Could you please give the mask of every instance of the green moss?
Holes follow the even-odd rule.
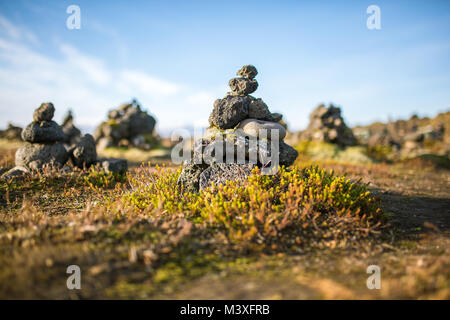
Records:
[[[362,146],[352,146],[344,148],[338,146],[334,144],[308,141],[301,141],[296,147],[300,154],[299,161],[307,159],[314,161],[330,161],[340,163],[373,163],[374,161],[368,154],[366,148]]]
[[[214,186],[197,194],[184,194],[176,184],[180,171],[146,173],[131,180],[132,192],[122,195],[116,199],[120,206],[136,212],[162,212],[166,215],[181,213],[201,231],[210,236],[215,234],[219,243],[228,244],[229,249],[238,251],[245,250],[281,250],[303,246],[307,244],[325,246],[330,243],[348,245],[346,231],[362,238],[369,235],[372,228],[377,228],[383,219],[377,200],[371,196],[365,185],[354,183],[347,179],[314,167],[310,167],[302,169],[296,168],[288,170],[280,167],[279,174],[272,176],[262,175],[256,170],[247,183],[228,182],[226,185]],[[367,232],[358,232],[362,228],[367,228]]]

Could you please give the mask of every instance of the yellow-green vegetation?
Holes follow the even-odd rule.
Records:
[[[150,172],[142,170],[140,175],[130,180],[132,191],[122,195],[115,200],[119,208],[129,208],[133,213],[150,212],[162,212],[166,215],[180,215],[208,237],[212,238],[216,246],[224,250],[251,251],[267,250],[284,251],[292,249],[323,247],[346,247],[355,243],[349,239],[362,239],[379,232],[384,221],[378,201],[370,194],[365,185],[353,182],[343,177],[337,177],[331,172],[327,172],[316,167],[300,168],[295,167],[291,169],[281,168],[275,176],[261,175],[256,168],[246,183],[229,182],[225,185],[215,186],[196,194],[184,194],[178,189],[176,182],[180,171],[160,171]]]
[[[359,163],[368,164],[373,163],[375,159],[372,159],[368,154],[367,148],[363,146],[352,146],[344,148],[334,144],[320,142],[306,141],[302,141],[295,147],[299,152],[299,158],[297,162],[306,160],[315,161],[342,163],[348,163],[352,164]]]
[[[118,147],[109,147],[99,152],[99,156],[109,158],[125,158],[129,161],[136,163],[146,163],[150,161],[154,162],[158,159],[170,159],[170,150],[167,148],[159,147],[148,151],[133,147],[124,148]]]
[[[264,298],[438,298],[445,299],[449,297],[450,266],[448,237],[440,236],[429,240],[421,235],[422,230],[412,220],[428,219],[420,209],[430,208],[429,218],[445,209],[448,192],[439,182],[445,172],[399,169],[384,164],[351,166],[321,164],[322,168],[301,164],[281,170],[274,176],[264,176],[255,171],[247,183],[214,186],[197,194],[183,194],[176,184],[180,168],[151,167],[147,165],[131,170],[126,176],[106,173],[97,168],[69,173],[48,170],[21,181],[0,182],[0,298],[13,298]],[[374,182],[376,188],[395,185],[409,192],[417,192],[411,186],[405,187],[410,181],[419,194],[428,193],[430,198],[407,196],[382,195],[382,202],[359,178]],[[371,263],[382,267],[382,291],[368,290],[365,285],[367,277],[366,269]],[[67,265],[79,265],[82,271],[82,290],[66,290]],[[423,185],[431,185],[433,189],[424,189]],[[353,179],[345,178],[344,172]]]

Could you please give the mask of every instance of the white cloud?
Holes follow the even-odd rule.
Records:
[[[38,39],[31,33],[27,35],[21,29],[0,16],[0,26],[6,26],[7,31],[0,34],[0,111],[2,115],[0,126],[4,127],[8,121],[24,126],[32,120],[32,111],[44,101],[54,102],[56,109],[55,120],[59,122],[68,108],[74,110],[76,125],[93,127],[105,119],[107,110],[136,97],[142,105],[156,116],[159,122],[157,127],[166,128],[182,127],[199,119],[203,119],[210,109],[215,97],[206,91],[195,92],[192,88],[160,78],[142,71],[129,69],[117,70],[110,68],[101,59],[88,55],[71,45],[63,43],[58,46],[60,57],[50,57],[39,52],[34,44],[29,39]],[[186,109],[190,106],[196,106],[187,114]]]
[[[97,84],[102,85],[107,85],[111,80],[111,75],[109,71],[105,68],[102,61],[82,54],[75,48],[66,44],[60,45],[60,49],[66,56],[67,60],[67,65],[74,67],[87,74],[89,79]]]
[[[19,29],[8,20],[4,17],[0,15],[0,29],[10,37],[15,39],[19,39],[21,37],[21,33]]]
[[[26,29],[22,27],[19,27],[13,24],[7,19],[4,16],[0,15],[0,34],[4,34],[10,38],[18,40],[20,39],[24,39],[32,43],[36,44],[40,43],[39,42],[37,38],[33,33]]]
[[[126,88],[133,87],[145,93],[160,95],[172,95],[178,92],[180,88],[179,86],[170,82],[159,79],[151,76],[143,72],[139,71],[125,70],[119,73],[119,77]]]

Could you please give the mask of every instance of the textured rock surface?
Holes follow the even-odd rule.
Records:
[[[224,98],[215,101],[213,110],[209,118],[210,126],[203,137],[195,141],[192,147],[193,161],[184,163],[178,182],[179,187],[184,186],[183,191],[194,192],[208,187],[212,184],[222,184],[232,180],[245,181],[255,166],[261,167],[261,172],[274,173],[275,165],[279,164],[288,166],[293,163],[298,155],[297,151],[283,142],[286,135],[286,128],[280,123],[282,115],[278,113],[272,113],[262,99],[247,95],[257,89],[257,81],[252,79],[258,74],[254,66],[248,65],[240,69],[237,74],[243,78],[233,78],[228,82],[233,91]],[[272,135],[270,130],[276,130],[277,135]],[[266,134],[261,134],[260,130],[264,130]],[[274,160],[277,155],[280,161]]]
[[[258,73],[257,69],[252,65],[246,65],[241,68],[241,69],[237,71],[237,75],[243,77],[250,78],[248,79],[253,79]]]
[[[33,122],[23,129],[22,134],[22,140],[33,143],[51,143],[59,141],[66,141],[68,137],[65,134],[57,123],[53,121],[43,121],[39,122]]]
[[[268,106],[265,104],[261,98],[257,98],[249,97],[250,101],[248,109],[248,116],[249,118],[260,119],[267,119],[270,117],[271,113],[269,110]]]
[[[217,127],[221,129],[227,129],[234,128],[237,124],[248,116],[248,110],[249,100],[247,97],[235,96],[227,96],[222,99],[218,99],[215,101],[213,110],[209,118],[210,124]]]
[[[199,183],[200,175],[208,166],[205,164],[198,164],[184,163],[182,171],[176,184],[181,188],[182,187],[183,192],[189,192],[194,193],[199,190]]]
[[[252,135],[258,137],[262,137],[270,139],[272,138],[271,134],[272,134],[271,130],[277,130],[279,135],[279,139],[282,140],[286,137],[286,130],[283,126],[278,123],[254,119],[245,119],[239,124],[239,128],[240,128],[247,134]],[[266,131],[265,133],[260,131]]]
[[[69,151],[70,157],[74,165],[80,168],[88,167],[94,163],[97,159],[96,146],[94,139],[90,134],[87,134],[81,138],[79,142],[74,145]]]
[[[39,108],[37,108],[34,112],[33,116],[33,120],[36,122],[45,121],[50,121],[52,120],[54,115],[55,109],[52,103],[48,102],[49,103],[42,103]]]
[[[107,172],[121,173],[125,173],[128,169],[128,164],[126,159],[117,159],[112,158],[108,159],[99,159],[98,162],[100,162],[103,169]]]
[[[289,145],[285,143],[282,141],[280,141],[279,150],[279,163],[280,165],[289,166],[293,164],[298,156],[298,151]]]
[[[61,125],[61,128],[66,135],[66,139],[64,142],[71,145],[77,143],[81,137],[81,131],[74,125],[72,112],[69,110],[66,116],[64,117],[63,122]]]
[[[21,166],[15,166],[15,167],[9,170],[1,175],[1,179],[6,180],[19,180],[23,179],[30,174],[29,170],[25,167]]]
[[[42,168],[46,164],[53,164],[62,167],[68,158],[68,154],[62,143],[55,143],[53,144],[29,144],[22,147],[18,149],[15,156],[15,160],[16,166],[23,166],[27,168],[36,170]]]
[[[233,93],[240,95],[245,95],[245,96],[250,94],[257,90],[258,86],[258,82],[255,80],[244,78],[234,78],[229,80],[229,85]]]
[[[282,119],[282,114],[278,113],[272,113],[264,120],[275,122],[280,122]]]
[[[216,163],[209,167],[200,174],[199,185],[200,190],[210,187],[214,183],[215,185],[224,184],[228,181],[245,181],[248,177],[255,166],[254,164],[236,164]]]
[[[124,104],[115,109],[108,112],[108,120],[100,124],[94,131],[94,138],[99,146],[99,150],[106,146],[120,146],[135,147],[143,149],[150,149],[151,143],[155,138],[153,134],[156,122],[154,118],[146,112],[142,110],[139,104],[134,99],[132,103]]]
[[[128,109],[124,116],[122,121],[129,122],[128,140],[139,135],[146,134],[151,134],[153,131],[156,123],[155,119],[146,113],[137,108]]]
[[[300,137],[303,140],[334,143],[343,146],[348,146],[355,145],[357,141],[356,140],[351,129],[347,127],[341,115],[341,109],[332,105],[326,107],[323,105],[319,105],[310,115],[310,122],[306,130],[302,132]]]

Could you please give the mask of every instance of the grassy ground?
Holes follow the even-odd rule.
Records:
[[[132,167],[128,177],[108,175],[96,171],[61,174],[50,170],[18,183],[0,182],[0,298],[47,298],[68,299],[91,298],[127,298],[258,299],[365,299],[403,298],[422,299],[450,299],[450,172],[420,161],[401,164],[346,164],[321,162],[319,167],[337,172],[331,182],[344,175],[353,181],[362,180],[355,185],[358,198],[362,193],[365,183],[369,183],[370,196],[351,202],[344,199],[324,200],[317,195],[323,186],[305,178],[302,183],[318,188],[314,194],[294,194],[297,189],[285,189],[290,193],[281,204],[269,208],[262,205],[276,202],[287,194],[278,189],[275,195],[257,188],[271,190],[271,182],[256,182],[251,190],[222,189],[224,200],[207,193],[201,199],[177,195],[173,188],[177,168]],[[67,267],[74,264],[81,267],[81,290],[67,290]],[[368,290],[366,267],[374,264],[381,268],[381,290]],[[12,166],[15,145],[0,143],[0,167]],[[292,200],[316,199],[320,206],[311,210],[295,211],[299,207],[308,207]],[[237,211],[243,205],[231,199],[237,194],[242,199],[256,193],[260,198],[245,198],[250,205]],[[263,221],[272,220],[272,225],[260,225],[251,219],[264,211]],[[295,164],[297,168],[307,168],[312,164],[304,159]],[[361,207],[372,219],[362,218],[356,207]],[[304,225],[310,220],[320,222],[319,226]],[[287,211],[294,219],[282,220]],[[347,190],[348,184],[340,182],[339,186]],[[338,206],[347,213],[342,215],[338,213]],[[380,199],[381,212],[375,211]],[[342,190],[330,191],[337,195]],[[265,240],[258,241],[259,233]],[[368,204],[369,197],[376,202]]]

